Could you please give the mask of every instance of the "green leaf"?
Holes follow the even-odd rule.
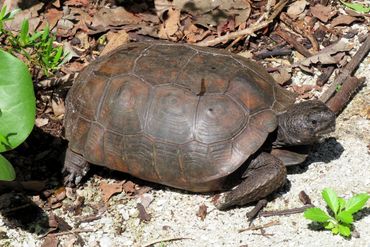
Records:
[[[0,122],[0,132],[10,145],[5,145],[0,142],[0,153],[14,148],[21,144],[28,136],[33,128],[35,120],[35,113],[36,109],[35,102],[35,98],[31,76],[25,64],[15,57],[0,49],[0,107],[1,111]]]
[[[351,235],[351,231],[349,227],[345,225],[340,225],[339,223],[338,228],[338,230],[340,234],[341,235],[347,237],[349,237]]]
[[[338,199],[339,204],[339,208],[338,212],[340,212],[344,210],[346,204],[346,200],[340,197]]]
[[[320,222],[325,222],[331,219],[331,217],[325,212],[322,209],[318,208],[314,207],[316,208],[309,208],[305,210],[304,215],[305,218],[313,221]]]
[[[332,229],[335,227],[334,223],[331,221],[327,222],[324,222],[323,224],[325,229],[331,230]]]
[[[13,167],[9,161],[4,157],[1,154],[0,156],[0,180],[5,181],[11,181],[15,179],[16,175]]]
[[[56,67],[58,64],[63,52],[63,48],[64,47],[60,46],[56,49],[56,53],[54,57],[52,65],[54,66],[52,67]]]
[[[350,3],[342,1],[340,1],[342,4],[351,9],[357,12],[363,13],[367,13],[370,12],[370,7],[365,7],[365,5],[358,3]]]
[[[339,232],[339,228],[337,224],[335,227],[331,229],[332,233],[334,234],[338,234]]]
[[[337,215],[337,219],[345,223],[350,224],[353,222],[353,217],[351,213],[347,211],[343,211],[341,212]]]
[[[26,46],[28,43],[28,36],[29,28],[29,24],[28,20],[23,20],[21,25],[20,36],[20,41],[21,41],[23,46]]]
[[[350,213],[353,214],[357,212],[363,208],[367,201],[370,197],[370,195],[366,193],[362,193],[354,196],[352,198],[348,199],[345,206],[345,210]]]
[[[329,207],[333,212],[336,216],[337,215],[339,207],[339,204],[338,197],[334,191],[330,188],[325,188],[322,192],[322,196],[325,201]]]
[[[50,28],[49,30],[49,25],[45,25],[47,26],[43,29],[42,33],[43,31],[42,40],[42,41],[46,41],[49,36]]]
[[[5,16],[7,8],[6,4],[5,6],[4,4],[0,12],[0,21],[2,21]]]

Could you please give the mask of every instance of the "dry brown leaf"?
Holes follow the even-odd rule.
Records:
[[[47,118],[36,118],[35,123],[35,124],[37,127],[41,127],[47,125],[49,123],[49,119]]]
[[[163,39],[170,39],[175,41],[178,39],[175,37],[173,37],[177,32],[179,30],[180,24],[180,11],[174,8],[170,8],[168,11],[168,17],[161,26],[159,32],[159,37]]]
[[[85,6],[85,7],[89,5],[89,0],[69,0],[64,3],[67,6]]]
[[[100,9],[97,13],[95,13],[92,21],[91,26],[96,27],[100,26],[104,29],[105,29],[110,26],[120,26],[130,24],[137,24],[141,22],[142,21],[140,17],[138,15],[134,15],[134,14],[127,11],[123,8],[122,7],[119,7],[115,8],[104,8]]]
[[[101,53],[101,55],[107,54],[109,52],[113,50],[119,46],[126,44],[129,42],[129,37],[128,33],[124,30],[120,30],[122,31],[114,32],[109,32],[107,35],[108,42]]]
[[[358,18],[348,15],[341,15],[333,19],[330,26],[333,27],[340,25],[348,25],[355,21],[358,21],[362,19]]]
[[[57,247],[59,242],[60,241],[56,238],[58,237],[52,236],[46,236],[42,244],[41,243],[41,247]]]
[[[303,95],[308,92],[314,89],[318,89],[318,86],[316,85],[300,85],[302,86],[296,85],[292,85],[292,89],[295,90],[293,91],[300,95]]]
[[[291,68],[283,67],[278,67],[278,70],[274,72],[271,74],[272,76],[278,84],[282,85],[289,81],[291,78]]]
[[[52,108],[55,116],[58,117],[64,115],[65,111],[65,109],[64,100],[58,97],[53,97],[51,105]]]
[[[144,207],[145,209],[148,208],[152,201],[153,201],[154,197],[150,194],[144,193],[146,194],[143,194],[139,196],[140,202]]]
[[[141,203],[137,203],[137,208],[139,212],[138,219],[139,217],[140,221],[144,221],[145,222],[150,221],[151,217],[151,215],[149,214]]]
[[[337,14],[337,10],[334,7],[330,6],[325,6],[320,4],[316,4],[316,5],[311,7],[310,10],[312,15],[317,18],[321,21],[325,23]]]
[[[109,184],[103,181],[100,184],[100,188],[102,192],[102,197],[104,202],[107,203],[112,196],[117,193],[121,193],[123,189],[123,186],[122,186],[124,182],[117,182]]]
[[[124,192],[128,195],[132,195],[137,191],[136,188],[136,184],[131,181],[128,181],[123,184],[123,188]]]
[[[174,8],[190,14],[194,17],[194,23],[207,27],[215,27],[226,20],[231,17],[235,17],[236,26],[238,26],[249,18],[251,11],[251,7],[249,2],[244,0],[236,0],[230,1],[226,0],[215,0],[211,1],[197,0],[174,0],[170,1],[166,0],[154,0],[155,8],[158,16],[162,17],[164,12],[171,8]]]
[[[44,17],[45,17],[49,25],[49,28],[52,29],[55,27],[58,22],[63,16],[63,12],[53,8],[54,9],[48,9],[46,13],[44,13]],[[46,25],[45,23],[44,25]]]
[[[288,7],[287,14],[288,16],[293,19],[297,19],[304,11],[308,3],[306,0],[299,0],[294,2]]]
[[[312,72],[310,68],[311,65],[314,64],[320,63],[321,64],[335,64],[339,62],[343,56],[335,56],[336,54],[340,52],[344,52],[348,51],[352,49],[352,45],[351,45],[342,39],[336,43],[327,47],[323,49],[318,53],[301,61],[299,66],[304,70],[308,72]]]
[[[207,214],[207,206],[205,204],[201,204],[199,207],[198,212],[197,211],[196,216],[201,217],[199,218],[203,221],[205,218]]]

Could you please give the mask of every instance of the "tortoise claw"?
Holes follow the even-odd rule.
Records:
[[[89,169],[89,164],[83,157],[83,156],[72,151],[68,148],[66,152],[64,166],[62,172],[64,179],[64,184],[68,187],[74,187],[80,183],[82,179],[87,173]]]

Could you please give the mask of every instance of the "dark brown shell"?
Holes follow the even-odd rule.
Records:
[[[84,156],[87,161],[131,174],[142,179],[193,191],[207,191],[220,189],[224,178],[236,170],[248,157],[259,149],[269,133],[277,127],[276,112],[281,111],[294,100],[286,91],[278,87],[262,66],[241,57],[220,50],[186,45],[157,42],[143,42],[126,45],[98,59],[82,71],[70,91],[66,101],[65,129],[70,149]]]

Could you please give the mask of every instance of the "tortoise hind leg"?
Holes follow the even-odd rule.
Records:
[[[261,153],[253,160],[251,162],[243,176],[244,180],[236,187],[232,190],[219,194],[219,198],[216,200],[215,205],[218,209],[223,210],[236,205],[244,205],[248,203],[253,202],[266,197],[284,184],[286,180],[286,168],[281,160],[268,153]]]
[[[74,186],[79,184],[82,178],[85,176],[89,169],[89,164],[82,155],[78,154],[67,148],[65,158],[63,170],[62,172],[64,177],[64,184],[70,187],[74,187]]]

